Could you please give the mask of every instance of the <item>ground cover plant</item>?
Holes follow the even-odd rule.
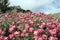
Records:
[[[27,13],[23,13],[11,14],[6,13],[4,14],[0,14],[0,40],[60,40],[60,19],[58,19],[54,17],[52,17],[46,14],[39,12],[40,13],[35,13],[25,12]]]

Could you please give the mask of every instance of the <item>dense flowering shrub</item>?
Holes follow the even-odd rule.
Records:
[[[2,14],[0,14],[0,40],[60,40],[60,19],[55,18],[50,16],[43,13],[28,13],[30,12],[23,14],[24,13],[10,14],[6,14],[8,13]]]

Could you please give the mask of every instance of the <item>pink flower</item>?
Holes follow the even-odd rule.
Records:
[[[58,38],[51,36],[50,36],[49,40],[58,40]]]
[[[56,35],[57,34],[57,30],[55,29],[51,30],[49,30],[49,33],[52,35]]]
[[[14,32],[14,36],[17,37],[21,36],[20,35],[20,32],[16,32],[18,31]]]
[[[40,36],[38,39],[39,40],[43,40]]]
[[[8,30],[10,33],[14,31],[14,28],[9,28],[9,30]]]
[[[55,28],[57,26],[54,24],[52,24],[52,28]]]
[[[20,34],[20,32],[17,32],[17,31],[13,33],[16,35]]]
[[[0,40],[3,40],[3,36],[0,36]]]
[[[8,36],[10,40],[11,39],[14,38],[14,34],[13,33]]]
[[[44,25],[40,25],[39,28],[43,29],[45,26]]]
[[[2,31],[0,28],[0,33],[1,35]]]
[[[22,33],[26,33],[27,31],[26,30],[22,30]]]
[[[30,26],[25,26],[26,29],[30,28],[28,27]]]
[[[14,26],[13,24],[11,28],[15,28],[15,24]]]
[[[13,25],[16,23],[13,21],[12,24]]]
[[[30,26],[27,24],[25,24],[25,29],[29,29]]]
[[[8,37],[4,37],[4,40],[8,40]]]
[[[25,37],[28,37],[29,35],[29,33],[25,33]]]
[[[38,36],[34,35],[33,38],[36,40],[38,39]]]
[[[39,34],[43,34],[44,32],[44,30],[42,29],[38,29]]]
[[[38,27],[40,24],[37,24]]]
[[[24,37],[26,35],[23,33],[21,33],[21,37]]]
[[[1,34],[4,35],[5,33],[6,32],[2,31]]]
[[[47,35],[43,34],[42,37],[43,40],[47,40],[47,38],[48,40]]]
[[[37,35],[36,36],[40,33],[38,31],[34,31],[33,35]]]
[[[18,29],[22,28],[20,27],[22,26],[17,26]]]
[[[47,25],[47,27],[51,29],[52,27],[52,25]]]
[[[35,30],[33,28],[29,28],[29,32],[33,32]]]
[[[43,22],[42,25],[46,26],[45,25],[47,24]]]

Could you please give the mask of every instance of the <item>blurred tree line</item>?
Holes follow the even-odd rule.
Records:
[[[23,9],[19,6],[9,6],[10,2],[9,4],[9,0],[0,0],[0,13],[7,13],[5,12],[12,13],[23,12],[23,13],[26,12],[32,12],[29,10],[25,10]]]

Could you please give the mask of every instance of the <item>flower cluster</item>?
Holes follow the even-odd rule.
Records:
[[[43,13],[28,13],[30,12],[26,13],[24,15],[24,13],[10,14],[5,13],[7,14],[0,14],[0,40],[17,40],[21,39],[22,40],[27,40],[25,39],[30,40],[60,40],[60,20],[54,17],[52,17]]]

